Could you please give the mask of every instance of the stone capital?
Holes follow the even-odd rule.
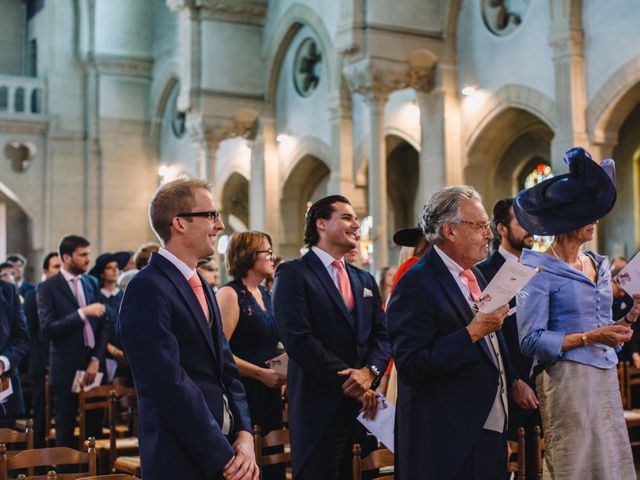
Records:
[[[169,8],[174,11],[195,10],[199,10],[205,19],[212,20],[217,20],[235,23],[258,25],[263,25],[267,8],[267,4],[266,0],[166,0]]]

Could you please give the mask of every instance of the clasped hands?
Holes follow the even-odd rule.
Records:
[[[377,405],[376,392],[370,389],[375,379],[373,374],[367,366],[360,369],[348,368],[338,372],[338,376],[348,377],[342,385],[342,393],[361,402],[365,418],[374,419],[377,412]]]
[[[253,445],[253,437],[248,431],[241,431],[238,434],[232,446],[235,452],[235,454],[223,469],[222,473],[225,480],[259,480],[259,469],[256,463]]]

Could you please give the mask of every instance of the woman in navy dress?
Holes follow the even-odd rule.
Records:
[[[265,362],[277,356],[278,335],[269,291],[263,284],[266,278],[274,273],[271,238],[268,234],[259,232],[243,232],[233,234],[229,242],[226,254],[228,269],[234,280],[222,287],[217,294],[222,320],[224,333],[227,339],[242,378],[253,424],[260,426],[263,437],[271,431],[283,428],[281,388],[286,381],[286,377],[280,375],[267,366]],[[263,480],[281,480],[285,478],[284,465],[274,465],[263,469]]]

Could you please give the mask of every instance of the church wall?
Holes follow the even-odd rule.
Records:
[[[23,75],[25,54],[25,37],[26,19],[25,6],[23,2],[19,0],[0,0],[0,43],[3,47],[0,50],[0,74],[17,75]],[[6,47],[11,44],[11,48]]]

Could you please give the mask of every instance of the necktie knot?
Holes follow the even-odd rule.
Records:
[[[197,273],[195,273],[189,278],[188,282],[192,289],[200,288],[201,289],[202,288],[202,284],[200,278]]]
[[[481,291],[478,283],[476,278],[474,274],[469,268],[460,272],[460,276],[466,279],[471,295],[472,299],[476,300],[480,297]]]

